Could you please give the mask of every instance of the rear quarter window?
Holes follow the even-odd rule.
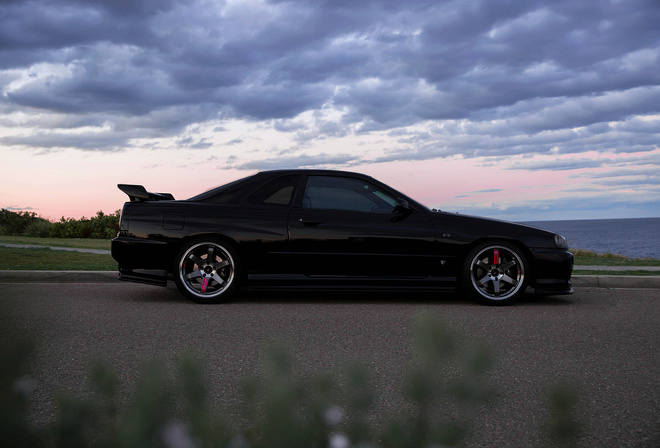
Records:
[[[252,204],[256,204],[279,205],[286,206],[291,204],[293,198],[293,194],[298,180],[298,175],[290,175],[275,179],[259,189],[248,197],[248,202]]]

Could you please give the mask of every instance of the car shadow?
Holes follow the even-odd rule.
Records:
[[[458,303],[471,303],[469,300],[455,293],[440,293],[408,291],[291,291],[242,291],[234,298],[233,302],[266,303],[264,302],[305,303],[311,302],[318,303],[335,303],[339,304],[362,303],[390,303],[423,304],[443,302]]]
[[[311,292],[293,291],[242,291],[230,302],[235,303],[245,302],[256,303],[274,302],[291,303],[335,303],[339,304],[362,303],[437,304],[445,303],[456,305],[463,305],[486,306],[471,299],[461,292],[444,292],[390,291],[371,292],[349,291],[315,291]],[[531,291],[526,293],[517,301],[507,306],[566,306],[574,303],[569,296],[563,296],[537,295]]]
[[[359,304],[377,303],[382,304],[411,304],[418,305],[431,304],[435,305],[445,303],[454,305],[477,306],[485,306],[469,298],[463,292],[442,292],[396,291],[339,291],[335,290],[317,291],[257,291],[241,289],[229,300],[216,305],[248,303],[254,304],[263,303],[281,303],[294,304],[298,303]],[[142,285],[139,293],[125,295],[122,299],[134,302],[169,303],[177,303],[197,305],[180,293],[174,284],[169,284],[164,288]],[[536,295],[531,291],[527,291],[518,302],[505,306],[565,306],[574,304],[569,296],[554,296]]]

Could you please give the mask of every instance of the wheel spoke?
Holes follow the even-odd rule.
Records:
[[[230,265],[229,261],[228,260],[224,260],[222,261],[214,264],[213,267],[216,271],[221,269],[225,267]]]
[[[476,265],[478,267],[486,271],[488,271],[490,270],[490,266],[481,260],[477,260]]]
[[[494,294],[499,294],[500,292],[500,280],[498,279],[493,279],[493,290]]]
[[[500,280],[514,286],[517,284],[517,281],[507,275],[503,275]]]
[[[488,282],[491,279],[489,275],[486,275],[477,281],[478,285],[481,286]]]
[[[201,267],[205,263],[204,260],[198,257],[194,254],[190,254],[188,258],[194,262],[196,264]]]
[[[223,285],[225,282],[225,281],[221,276],[216,273],[212,276],[212,279],[216,281],[219,285]]]
[[[512,260],[502,265],[500,269],[503,271],[504,271],[508,270],[513,267],[517,264],[515,260]]]
[[[198,270],[196,270],[192,272],[185,275],[186,280],[191,280],[202,276],[202,273]]]
[[[214,248],[213,246],[209,246],[208,248],[207,262],[212,262],[214,259]]]

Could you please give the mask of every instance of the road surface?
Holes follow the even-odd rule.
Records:
[[[172,287],[164,288],[118,282],[92,283],[22,283],[0,282],[0,335],[7,338],[7,328],[18,328],[28,333],[36,343],[31,376],[36,385],[31,406],[32,419],[41,424],[53,419],[55,394],[58,390],[87,394],[88,359],[99,356],[109,360],[129,387],[135,380],[140,361],[153,355],[172,363],[181,353],[194,351],[205,360],[213,399],[230,407],[238,402],[240,378],[260,372],[261,349],[269,339],[288,343],[298,364],[297,372],[302,376],[316,371],[333,371],[351,360],[360,360],[371,369],[378,395],[374,419],[396,413],[404,406],[399,391],[402,367],[413,357],[410,346],[414,317],[419,313],[435,313],[450,323],[464,339],[484,338],[494,349],[498,361],[488,378],[498,387],[498,398],[493,407],[480,409],[469,446],[541,446],[538,429],[545,414],[544,389],[557,379],[569,379],[581,386],[581,418],[585,431],[580,447],[660,447],[660,295],[659,290],[578,288],[573,296],[543,297],[528,296],[520,304],[504,307],[488,307],[474,304],[456,295],[437,296],[422,294],[365,295],[360,293],[322,294],[273,294],[245,295],[231,304],[204,306],[187,301]]]

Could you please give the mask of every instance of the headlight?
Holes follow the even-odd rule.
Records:
[[[564,249],[568,249],[568,245],[566,240],[563,236],[559,235],[555,235],[555,243],[557,248]]]

